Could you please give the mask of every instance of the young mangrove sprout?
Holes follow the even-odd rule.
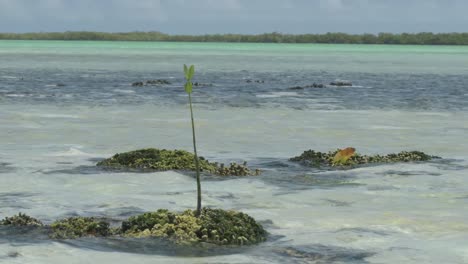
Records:
[[[188,95],[189,99],[189,104],[191,117],[192,133],[194,152],[196,170],[197,192],[197,205],[196,216],[200,216],[201,212],[201,189],[200,174],[200,170],[199,161],[197,153],[196,142],[195,130],[192,104],[191,95],[193,86],[192,79],[195,71],[194,64],[188,67],[184,63],[184,72],[186,81],[185,86],[185,90]]]

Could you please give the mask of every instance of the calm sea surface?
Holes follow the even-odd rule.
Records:
[[[94,165],[98,160],[120,152],[146,147],[192,150],[187,98],[183,90],[182,64],[196,64],[195,81],[203,85],[194,88],[194,106],[200,153],[208,159],[223,162],[244,161],[265,171],[261,177],[218,179],[203,179],[204,206],[244,211],[262,222],[270,234],[270,241],[255,247],[241,250],[176,248],[153,241],[127,241],[115,239],[84,239],[73,241],[51,241],[38,234],[17,234],[0,228],[0,263],[349,263],[468,263],[468,47],[341,45],[110,42],[0,41],[0,218],[23,212],[49,223],[56,219],[71,216],[101,216],[119,220],[142,212],[164,208],[179,211],[195,207],[195,182],[192,176],[175,172],[139,173],[116,173],[97,169]],[[382,154],[407,150],[420,150],[444,158],[435,162],[374,166],[342,171],[328,171],[301,167],[286,161],[308,149],[326,151],[351,146],[365,154]],[[315,83],[328,84],[336,79],[353,82],[353,87],[338,87],[290,89]],[[164,78],[170,85],[134,87],[132,82]]]

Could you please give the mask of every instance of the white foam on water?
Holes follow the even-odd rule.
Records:
[[[23,94],[5,94],[6,97],[24,97],[27,95]]]
[[[415,112],[416,115],[427,116],[437,116],[448,117],[452,115],[454,113],[450,113],[446,112],[447,113],[441,112]]]
[[[18,79],[19,77],[14,76],[2,75],[4,76],[0,76],[1,78],[8,79]]]
[[[66,114],[37,114],[36,116],[38,117],[54,119],[73,119],[81,119],[82,117],[78,115]]]
[[[136,92],[133,90],[116,89],[115,89],[112,91],[119,93],[128,94],[132,94]]]
[[[413,128],[407,127],[391,126],[377,125],[373,125],[375,126],[370,126],[369,129],[382,130],[408,130]]]
[[[80,149],[71,147],[69,150],[61,152],[52,153],[47,155],[47,156],[60,157],[76,157],[85,156],[90,157],[95,156],[95,155],[81,151]]]
[[[289,97],[293,97],[298,96],[298,93],[294,92],[273,92],[269,94],[257,94],[256,97],[261,98],[272,98]]]

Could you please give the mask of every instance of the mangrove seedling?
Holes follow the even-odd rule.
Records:
[[[191,116],[192,136],[193,141],[194,155],[196,170],[197,192],[197,204],[196,217],[200,216],[201,212],[201,191],[200,172],[199,159],[197,154],[196,141],[195,129],[191,95],[193,86],[192,79],[194,75],[195,71],[194,65],[187,67],[184,63],[184,70],[185,78],[186,82],[184,87],[187,94],[188,94],[190,111]]]

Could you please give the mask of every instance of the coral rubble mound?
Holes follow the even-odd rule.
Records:
[[[304,165],[315,167],[352,167],[358,165],[386,163],[411,162],[428,161],[439,157],[429,155],[420,151],[403,151],[395,154],[395,153],[384,155],[363,155],[355,153],[353,148],[347,148],[346,150],[353,150],[349,152],[349,156],[343,159],[340,154],[345,150],[338,150],[328,152],[328,153],[311,150],[304,151],[301,155],[288,159],[291,161],[300,163]],[[338,160],[337,157],[341,157]]]
[[[0,220],[0,225],[7,226],[18,226],[16,227],[25,226],[43,226],[42,222],[36,219],[25,214],[19,213],[20,214],[10,217],[6,217],[2,220]]]
[[[102,167],[118,169],[156,170],[160,171],[173,170],[186,170],[195,171],[196,167],[194,161],[195,157],[192,153],[182,150],[170,150],[150,148],[115,154],[110,158],[101,161],[96,165]],[[200,171],[222,176],[226,176],[230,175],[235,176],[240,176],[259,175],[261,171],[257,170],[252,171],[248,168],[246,162],[242,164],[232,163],[228,166],[224,166],[224,164],[212,163],[202,157],[199,158]]]
[[[11,226],[41,226],[47,231],[50,238],[60,240],[87,237],[112,237],[135,238],[162,238],[177,244],[186,244],[207,243],[218,245],[234,245],[241,246],[257,244],[266,240],[267,233],[260,224],[248,215],[241,212],[203,208],[199,217],[195,217],[195,211],[187,210],[181,213],[176,213],[163,209],[131,217],[121,223],[120,227],[110,227],[110,223],[102,219],[91,217],[72,217],[55,221],[49,226],[43,225],[39,220],[23,214],[6,218],[0,221],[0,225]]]
[[[182,243],[205,242],[220,245],[250,245],[265,241],[267,234],[263,227],[259,224],[251,217],[244,213],[233,211],[227,211],[219,209],[213,209],[203,208],[200,217],[196,217],[194,211],[188,210],[182,213],[173,213],[166,210],[161,210],[132,217],[122,223],[122,227],[121,231],[123,236],[132,237],[160,237],[167,238],[177,243]]]
[[[108,222],[91,217],[70,217],[70,218],[59,220],[51,224],[52,233],[50,235],[51,238],[56,239],[73,239],[81,237],[104,237],[108,236],[112,234],[109,223]]]

